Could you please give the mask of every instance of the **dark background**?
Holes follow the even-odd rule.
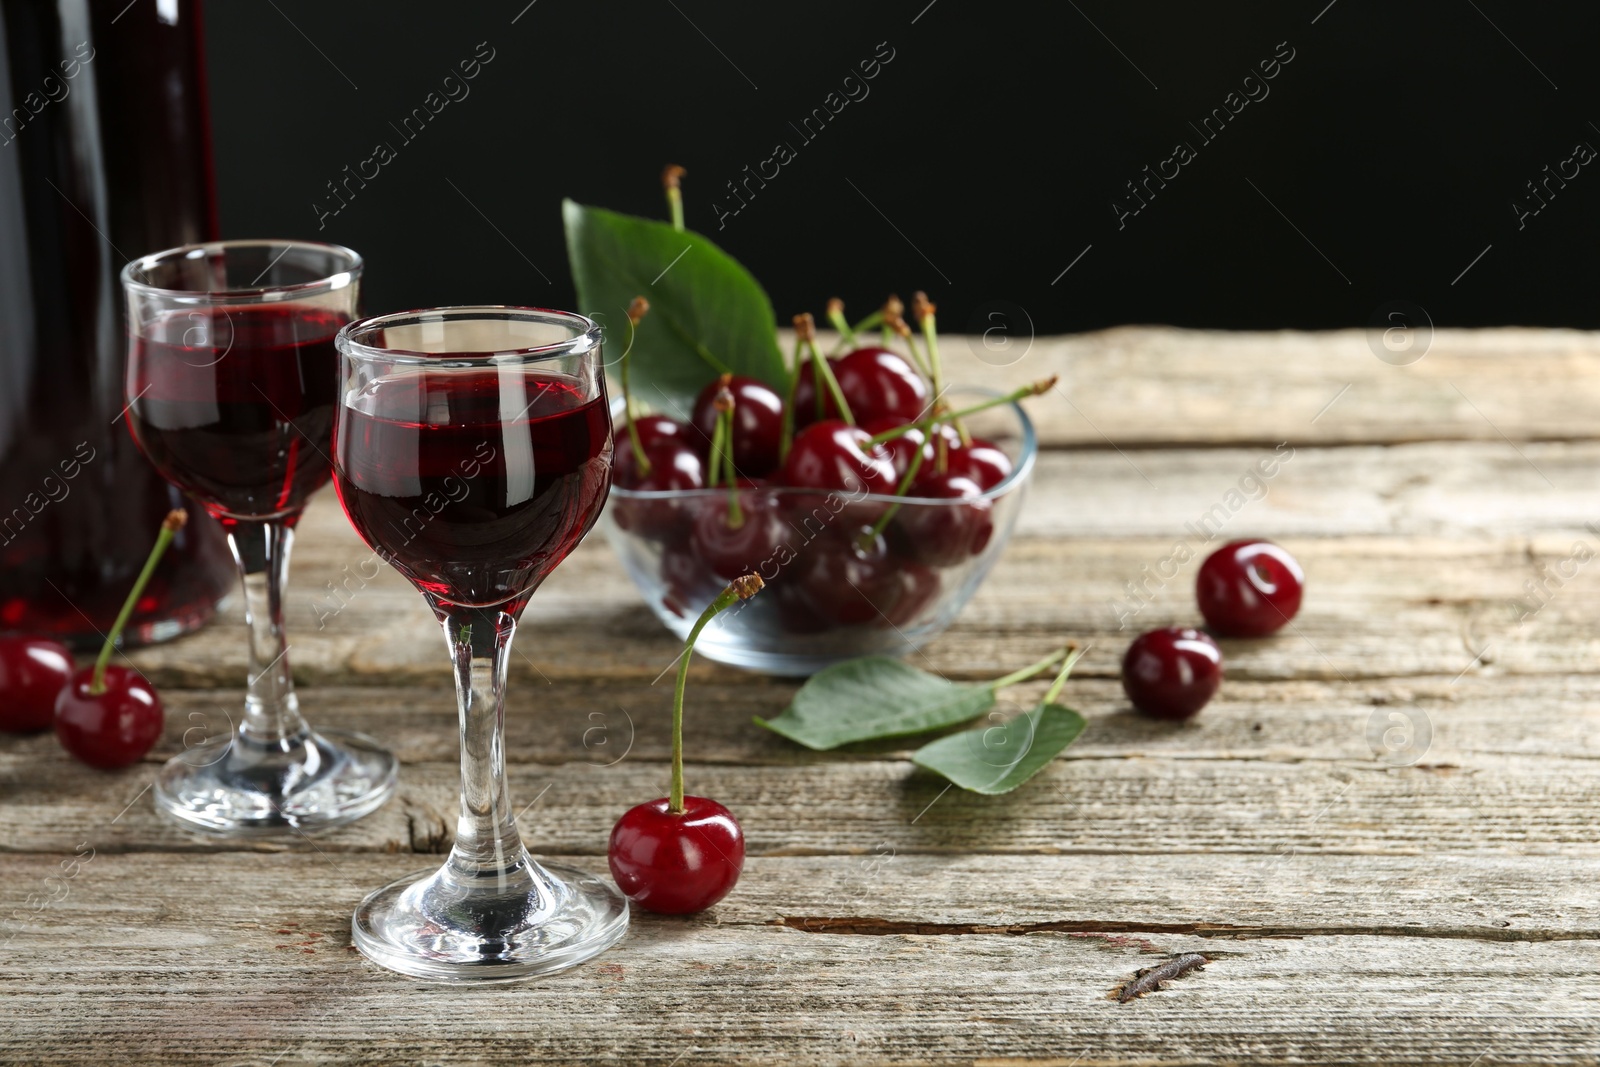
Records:
[[[712,235],[766,285],[781,319],[841,295],[856,316],[892,291],[929,290],[946,329],[982,328],[990,310],[1022,308],[1040,333],[1130,323],[1249,328],[1363,326],[1389,300],[1417,303],[1440,325],[1598,325],[1594,236],[1600,217],[1600,161],[1586,167],[1519,230],[1511,202],[1582,141],[1600,148],[1593,48],[1600,39],[1600,6],[1495,0],[1304,0],[1217,5],[896,0],[761,5],[722,0],[396,2],[378,6],[312,0],[231,0],[206,7],[224,235],[318,237],[352,245],[369,258],[367,311],[480,301],[575,306],[560,222],[560,198],[663,218],[658,172],[666,161],[685,165],[688,226]],[[448,104],[409,145],[392,128],[483,42],[495,51],[463,100]],[[1285,40],[1295,56],[1213,143],[1203,145],[1192,128]],[[789,126],[818,106],[883,41],[895,51],[860,101],[850,104],[809,144]],[[1199,155],[1121,230],[1110,203],[1184,139]],[[796,148],[796,158],[719,231],[713,201],[729,201],[723,185],[770,155],[779,140]],[[398,155],[319,231],[316,201],[334,206],[325,187],[382,141]]]

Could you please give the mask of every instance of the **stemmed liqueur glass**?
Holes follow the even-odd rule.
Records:
[[[509,652],[517,621],[534,591],[594,525],[609,491],[612,441],[598,326],[577,314],[509,307],[457,307],[408,312],[351,323],[338,334],[340,405],[335,418],[335,485],[351,523],[368,544],[420,590],[442,624],[455,669],[461,748],[461,804],[454,847],[442,868],[408,876],[368,895],[352,917],[353,941],[371,960],[408,975],[445,980],[493,980],[523,977],[569,967],[601,952],[624,934],[629,919],[625,900],[609,883],[580,871],[535,862],[519,838],[505,780],[504,697]]]
[[[301,715],[293,688],[283,616],[283,594],[295,526],[310,494],[330,480],[337,367],[334,335],[357,314],[362,259],[346,247],[295,241],[228,241],[181,247],[128,263],[121,276],[127,302],[130,343],[126,382],[127,417],[135,442],[163,476],[202,505],[223,526],[242,575],[249,637],[249,673],[244,712],[233,729],[189,747],[160,771],[154,792],[158,807],[192,826],[231,834],[308,832],[349,822],[378,808],[394,789],[398,762],[371,738],[355,733],[313,731]]]

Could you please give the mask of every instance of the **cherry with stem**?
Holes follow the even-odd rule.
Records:
[[[91,668],[77,672],[69,685],[58,694],[54,721],[56,734],[65,749],[85,763],[105,770],[129,766],[143,757],[161,736],[164,720],[161,702],[153,686],[132,668],[110,666],[110,659],[137,603],[169,545],[187,521],[187,513],[180,508],[167,515],[148,558],[127,597]]]
[[[719,901],[733,888],[741,874],[745,851],[742,827],[726,807],[711,799],[684,793],[682,726],[685,689],[694,646],[703,629],[718,614],[736,602],[748,599],[764,586],[759,576],[750,573],[734,580],[700,615],[687,637],[677,673],[672,712],[671,778],[668,796],[632,807],[620,817],[611,832],[607,860],[618,886],[629,899],[648,910],[664,914],[688,914],[701,911]]]

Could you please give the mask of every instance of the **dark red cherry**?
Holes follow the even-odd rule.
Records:
[[[982,439],[974,438],[971,445],[952,449],[947,454],[946,470],[972,479],[985,490],[992,489],[1009,477],[1013,469],[1013,465],[1008,455],[996,445]]]
[[[739,823],[727,808],[712,799],[685,795],[682,813],[673,813],[666,797],[631,807],[614,825],[608,848],[609,865],[616,884],[630,900],[649,911],[665,914],[687,914],[701,911],[720,901],[735,885],[741,873],[745,854],[744,837]]]
[[[981,553],[991,540],[994,532],[990,501],[984,498],[981,486],[963,474],[919,473],[910,486],[909,497],[951,501],[943,504],[920,503],[914,498],[901,506],[894,517],[904,535],[906,549],[912,558],[933,566],[955,566]]]
[[[635,428],[642,446],[647,450],[662,440],[671,439],[681,441],[693,447],[696,443],[696,435],[686,424],[662,415],[644,415],[635,419]],[[614,433],[615,439],[619,444],[628,438],[625,424],[618,424]]]
[[[662,604],[677,617],[692,618],[712,600],[726,583],[710,572],[707,566],[689,546],[681,543],[670,543],[663,546],[661,553],[660,574],[663,587]]]
[[[620,488],[641,492],[685,491],[705,488],[705,466],[699,454],[683,440],[666,437],[645,450],[651,465],[648,475],[641,474],[632,445],[624,438],[616,443],[613,461],[614,484]],[[687,530],[690,518],[685,501],[674,499],[635,499],[616,494],[613,498],[613,517],[619,527],[644,537],[660,541],[671,541],[682,537]]]
[[[885,624],[902,629],[917,623],[926,610],[936,601],[941,589],[941,580],[937,571],[920,563],[905,561],[900,566],[898,572],[902,588],[902,593],[893,609],[887,613],[884,620]]]
[[[59,642],[39,637],[11,636],[0,638],[0,730],[18,733],[34,732],[50,728],[59,694],[68,685],[73,673],[73,661],[69,649]]]
[[[1240,540],[1224,545],[1205,560],[1198,573],[1196,590],[1199,608],[1207,623],[1220,635],[1242,637],[1256,637],[1269,635],[1288,623],[1297,613],[1302,602],[1304,575],[1299,563],[1281,547],[1266,540]]]
[[[858,424],[883,417],[897,419],[890,426],[908,423],[922,416],[930,399],[929,388],[924,380],[905,358],[887,348],[865,347],[832,361],[830,365],[853,416]],[[802,427],[816,421],[817,386],[811,364],[808,360],[801,369],[795,392],[795,424]],[[823,386],[823,418],[837,418],[841,415],[827,388]]]
[[[1196,714],[1217,691],[1223,675],[1222,654],[1215,641],[1203,631],[1183,626],[1149,631],[1134,640],[1126,652],[1122,666],[1122,681],[1125,692],[1135,708],[1153,717],[1170,720],[1184,720]]]
[[[698,499],[695,503],[697,510],[690,533],[690,548],[711,572],[727,582],[747,573],[769,573],[776,566],[781,547],[789,541],[793,532],[783,517],[777,498],[769,492],[748,488],[739,490],[739,525],[734,525],[728,498],[725,494]]]
[[[778,393],[760,380],[734,375],[728,385],[734,397],[732,448],[735,468],[739,475],[752,478],[765,476],[778,465],[783,419],[783,402]],[[722,383],[718,379],[707,384],[696,399],[691,419],[703,452],[708,452],[719,414],[714,405]]]
[[[152,748],[163,732],[164,716],[161,702],[155,688],[139,674],[123,666],[109,665],[104,674],[105,691],[97,695],[90,694],[92,667],[76,672],[67,688],[59,694],[54,715],[55,732],[63,747],[82,762],[103,769],[116,769],[136,763]]]
[[[894,466],[889,454],[870,442],[871,435],[860,429],[832,419],[811,424],[795,436],[788,456],[776,479],[781,485],[831,490],[857,496],[867,493],[892,494],[896,484]]]
[[[893,615],[907,591],[900,575],[901,562],[891,555],[882,536],[872,534],[869,527],[851,527],[819,538],[804,548],[806,569],[800,581],[804,600],[818,617],[837,625],[880,624],[884,617]]]

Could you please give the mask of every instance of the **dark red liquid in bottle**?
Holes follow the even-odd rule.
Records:
[[[268,305],[174,312],[148,325],[134,344],[128,375],[129,421],[136,440],[155,467],[226,525],[239,518],[296,520],[309,495],[329,481],[337,370],[334,337],[347,318],[330,310]]]
[[[364,540],[424,592],[451,605],[519,610],[538,585],[577,545],[596,521],[609,491],[612,444],[610,419],[603,389],[587,400],[583,384],[571,378],[532,371],[440,368],[392,375],[370,383],[338,412],[335,485],[347,515]]]
[[[194,0],[130,5],[72,0],[0,0],[0,630],[49,634],[86,646],[98,644],[142,566],[165,512],[185,502],[140,455],[123,424],[125,336],[118,272],[130,257],[215,236],[215,200],[211,178],[198,5]],[[127,635],[132,643],[171,635],[201,624],[238,579],[218,526],[197,515],[174,542],[138,605]]]

